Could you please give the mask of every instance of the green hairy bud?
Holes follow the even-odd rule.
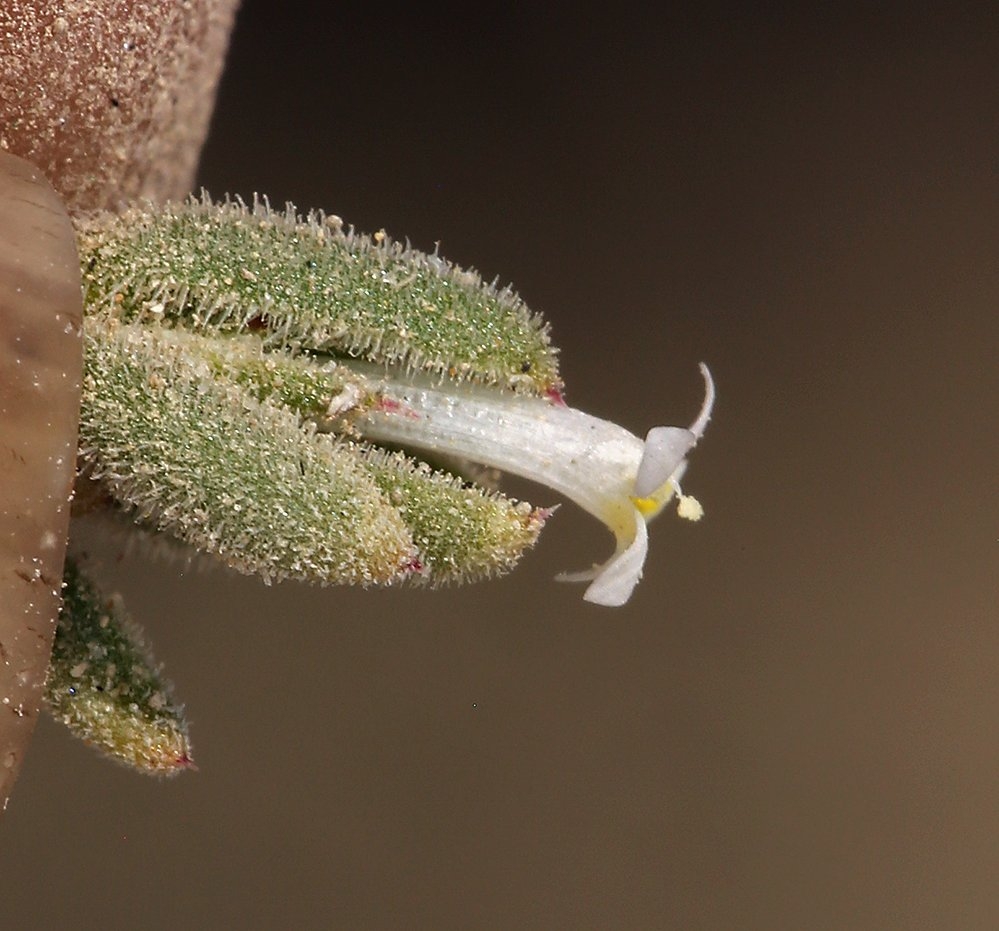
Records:
[[[71,559],[67,561],[62,602],[46,689],[46,702],[49,712],[78,737],[113,758],[150,774],[174,774],[193,765],[186,724],[181,709],[173,702],[168,684],[163,680],[137,630],[122,609],[118,598],[103,598]]]

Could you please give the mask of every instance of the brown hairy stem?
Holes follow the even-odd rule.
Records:
[[[36,720],[44,686],[59,605],[69,514],[69,501],[75,470],[77,428],[82,370],[80,273],[73,228],[59,198],[37,169],[15,157],[0,152],[0,462],[3,466],[0,493],[0,809],[5,806]]]
[[[237,2],[231,0],[0,0],[0,148],[34,162],[51,182],[73,214],[97,208],[117,209],[137,199],[177,199],[189,193],[209,121]]]
[[[208,125],[238,0],[0,0],[0,463],[0,810],[5,807],[38,713],[57,615],[75,459],[82,350],[79,331],[82,303],[74,235],[67,216],[101,208],[117,210],[138,199],[178,199],[189,193]]]

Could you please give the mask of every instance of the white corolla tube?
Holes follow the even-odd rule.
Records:
[[[644,441],[617,425],[546,398],[522,396],[482,386],[443,383],[409,384],[387,380],[377,385],[381,402],[366,410],[353,423],[360,434],[368,439],[462,458],[547,485],[604,522],[616,537],[616,551],[609,560],[586,571],[558,575],[562,581],[590,581],[583,598],[596,604],[615,606],[626,603],[641,577],[648,549],[647,523],[676,495],[680,517],[697,521],[704,513],[698,501],[682,493],[679,482],[686,467],[686,457],[699,441],[710,418],[715,398],[714,384],[706,364],[699,365],[705,384],[705,396],[700,412],[689,428],[668,426],[651,428]]]

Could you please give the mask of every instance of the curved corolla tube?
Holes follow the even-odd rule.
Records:
[[[477,385],[405,384],[387,380],[378,385],[379,401],[352,422],[361,435],[374,441],[395,443],[407,448],[457,456],[547,485],[572,500],[606,524],[615,535],[616,552],[607,562],[580,573],[562,573],[558,578],[564,581],[591,581],[583,598],[598,604],[614,606],[626,603],[642,574],[648,547],[646,523],[676,494],[680,517],[697,520],[703,512],[696,499],[683,495],[678,484],[686,467],[686,458],[700,438],[710,418],[716,393],[707,365],[699,366],[705,383],[705,398],[699,415],[690,427],[654,427],[643,441],[625,429],[549,399],[516,395]]]

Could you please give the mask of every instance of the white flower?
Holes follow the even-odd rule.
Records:
[[[586,571],[559,575],[561,581],[590,581],[583,598],[600,605],[624,605],[641,577],[648,547],[647,523],[676,494],[679,516],[697,521],[703,512],[698,501],[682,494],[679,483],[686,466],[686,457],[701,437],[710,417],[715,396],[714,383],[705,364],[699,366],[705,382],[705,398],[699,415],[690,427],[654,427],[643,441],[625,429],[567,406],[558,398],[525,397],[481,386],[413,381],[410,385],[385,379],[378,385],[380,401],[353,422],[361,435],[372,440],[459,457],[539,482],[556,490],[604,522],[615,535],[617,547],[611,559]]]

